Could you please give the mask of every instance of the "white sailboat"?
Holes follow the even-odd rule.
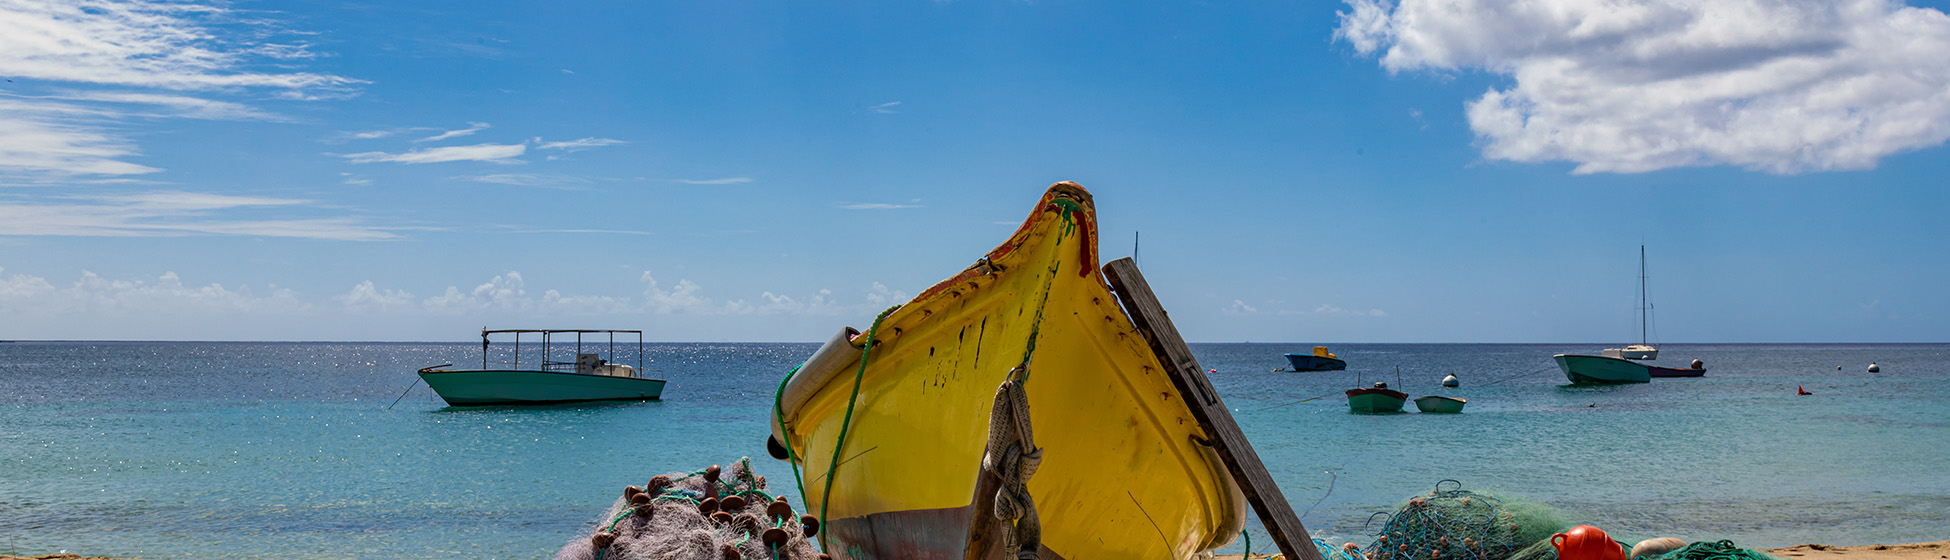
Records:
[[[1638,308],[1640,312],[1639,323],[1641,327],[1641,342],[1637,344],[1630,344],[1623,348],[1607,348],[1602,351],[1601,356],[1612,358],[1634,360],[1656,360],[1658,355],[1658,348],[1650,344],[1647,338],[1648,316],[1649,311],[1652,307],[1646,293],[1646,274],[1645,249],[1642,244],[1641,249],[1640,292],[1638,296]]]

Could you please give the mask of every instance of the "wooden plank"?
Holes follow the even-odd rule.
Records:
[[[1280,550],[1288,558],[1299,560],[1322,560],[1307,532],[1227,408],[1130,257],[1121,258],[1104,265],[1105,275],[1129,315],[1166,368],[1197,420],[1212,439],[1211,443]]]

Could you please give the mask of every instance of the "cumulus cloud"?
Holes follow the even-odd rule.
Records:
[[[354,286],[350,293],[334,296],[333,300],[351,310],[375,310],[382,311],[409,306],[415,304],[415,298],[412,294],[402,291],[389,289],[383,290],[377,288],[372,281],[366,280]]]
[[[526,144],[488,144],[484,143],[470,146],[450,146],[408,151],[403,153],[367,152],[348,154],[342,156],[352,163],[390,162],[412,164],[438,163],[460,161],[483,161],[501,163],[511,163],[519,160],[512,159],[526,153]]]
[[[1232,303],[1232,305],[1223,311],[1227,314],[1235,315],[1252,314],[1258,313],[1258,309],[1253,306],[1246,304],[1243,300],[1235,299]]]
[[[30,321],[59,319],[68,325],[85,325],[92,321],[113,320],[115,325],[169,325],[202,318],[270,319],[270,325],[287,318],[382,317],[401,319],[425,317],[449,324],[459,317],[472,317],[468,321],[520,317],[679,315],[712,316],[825,316],[866,318],[888,305],[905,301],[908,295],[877,283],[865,291],[866,299],[841,298],[826,288],[801,297],[765,290],[753,300],[718,301],[703,294],[705,288],[686,278],[673,284],[662,283],[645,270],[640,276],[642,292],[618,294],[576,294],[531,286],[518,270],[499,274],[470,288],[451,286],[431,297],[420,297],[408,291],[386,287],[371,280],[360,281],[343,292],[310,297],[272,283],[257,289],[247,285],[229,286],[214,282],[192,283],[173,272],[116,280],[83,270],[77,280],[65,283],[0,268],[0,316]],[[123,332],[98,326],[77,331],[85,333]],[[192,338],[208,334],[192,332],[156,331]],[[261,333],[257,336],[279,337],[278,333]]]
[[[1345,0],[1351,10],[1342,13],[1334,36],[1393,72],[1479,70],[1510,77],[1512,85],[1492,88],[1466,104],[1466,115],[1485,157],[1516,162],[1566,161],[1576,163],[1575,173],[1634,173],[1674,167],[1728,164],[1774,173],[1867,169],[1892,154],[1939,145],[1950,138],[1950,42],[1950,19],[1943,12],[1884,0],[1813,2],[1647,0],[1640,2],[1485,0]]]
[[[185,313],[249,314],[253,313],[296,314],[308,311],[310,306],[300,300],[295,292],[271,285],[261,295],[247,286],[230,289],[215,283],[198,286],[186,285],[175,272],[166,272],[158,277],[129,280],[109,280],[91,272],[83,272],[81,279],[65,286],[58,286],[41,277],[19,274],[7,277],[0,273],[0,310],[11,316],[47,315],[51,314],[113,316]]]

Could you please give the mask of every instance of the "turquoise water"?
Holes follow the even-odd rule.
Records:
[[[792,494],[787,466],[764,456],[767,411],[779,376],[815,349],[810,344],[658,344],[647,357],[670,381],[662,402],[531,408],[446,408],[421,385],[404,394],[419,366],[480,360],[472,344],[0,343],[0,552],[44,553],[60,550],[139,558],[544,558],[588,524],[622,487],[658,474],[751,456],[779,493]],[[1555,507],[1566,520],[1594,524],[1625,537],[1731,538],[1744,546],[1910,542],[1950,537],[1950,345],[1665,345],[1665,365],[1703,358],[1709,376],[1605,388],[1565,387],[1549,355],[1597,350],[1591,345],[1339,345],[1333,349],[1352,364],[1347,372],[1272,372],[1298,344],[1200,344],[1195,350],[1284,491],[1316,537],[1367,542],[1361,526],[1368,516],[1448,478],[1468,488]],[[1351,415],[1338,391],[1380,379],[1417,396],[1436,392],[1436,380],[1453,371],[1464,387],[1440,392],[1471,400],[1463,415]],[[1255,550],[1271,546],[1255,525]],[[1795,397],[1797,384],[1816,395]]]

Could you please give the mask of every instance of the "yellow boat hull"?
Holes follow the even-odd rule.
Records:
[[[969,545],[970,524],[977,522],[976,492],[996,389],[1012,368],[1028,361],[1027,391],[1035,443],[1044,450],[1040,468],[1027,483],[1042,524],[1042,558],[1184,558],[1231,543],[1244,523],[1246,502],[1218,457],[1199,441],[1208,440],[1139,330],[1125,314],[1098,269],[1094,207],[1087,191],[1067,181],[1052,186],[1023,225],[1005,243],[962,273],[936,285],[879,321],[863,372],[857,354],[825,378],[807,378],[804,369],[783,387],[775,434],[801,463],[808,511],[827,511],[828,551],[838,559],[962,559],[975,547],[985,557],[1002,557],[998,546]],[[847,433],[828,495],[826,480],[842,430]]]

